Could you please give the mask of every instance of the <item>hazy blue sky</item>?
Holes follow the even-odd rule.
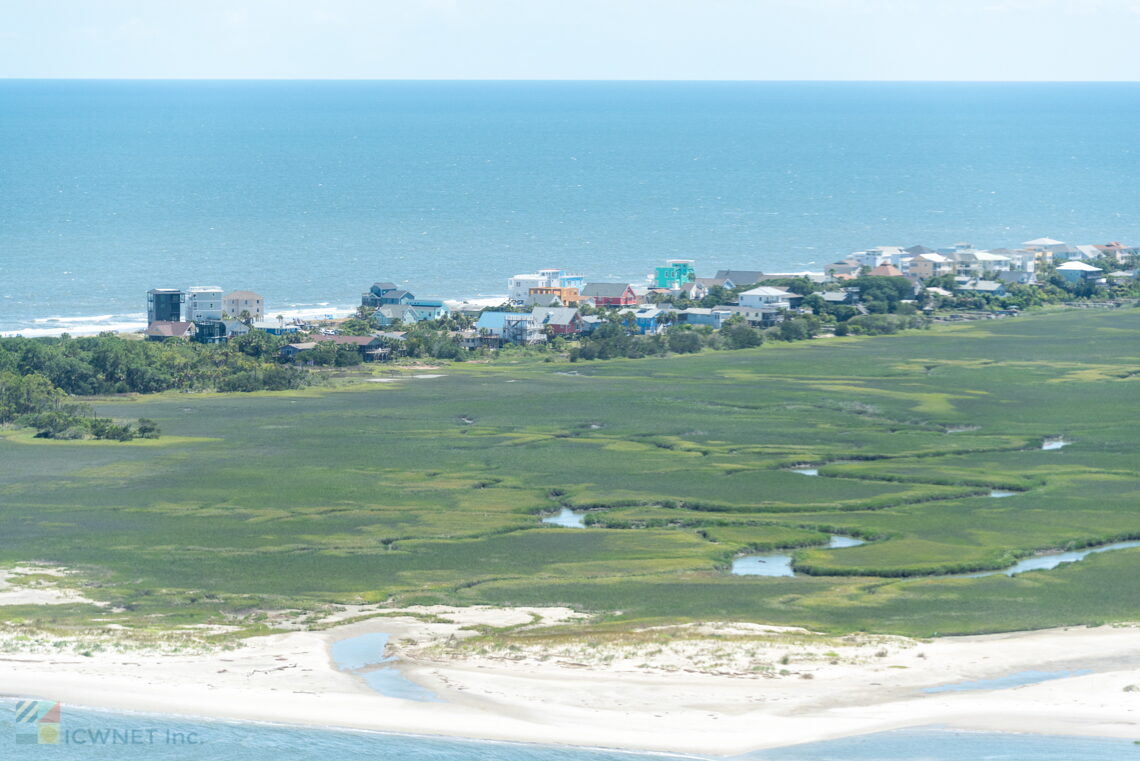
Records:
[[[308,78],[771,79],[1140,80],[1140,0],[0,0],[0,77]]]

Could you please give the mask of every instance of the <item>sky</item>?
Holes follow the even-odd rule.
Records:
[[[625,79],[692,80],[857,80],[1140,81],[1140,0],[0,0],[0,78]]]

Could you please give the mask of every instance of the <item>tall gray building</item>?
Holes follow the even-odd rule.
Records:
[[[182,320],[182,309],[185,299],[185,294],[179,289],[171,289],[158,288],[147,291],[147,308],[148,324],[158,321],[169,322],[178,322]]]

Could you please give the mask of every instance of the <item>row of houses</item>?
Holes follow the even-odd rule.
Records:
[[[260,294],[246,290],[236,290],[225,294],[219,286],[194,286],[186,289],[156,288],[147,291],[147,327],[144,333],[147,339],[158,341],[172,339],[194,340],[205,343],[217,343],[253,330],[261,330],[278,335],[299,330],[296,325],[288,325],[282,320],[265,320],[265,300]]]
[[[769,327],[778,323],[787,312],[800,308],[803,297],[784,289],[768,286],[760,286],[740,293],[737,303],[705,308],[692,307],[683,309],[671,306],[639,303],[632,291],[614,289],[611,296],[595,297],[620,299],[619,303],[597,305],[615,307],[618,320],[631,332],[643,335],[659,334],[672,325],[708,326],[718,329],[731,318],[739,317],[755,327]],[[602,316],[582,315],[577,307],[534,307],[529,311],[481,311],[473,329],[461,335],[461,344],[468,348],[483,346],[496,348],[506,344],[530,344],[561,336],[566,337],[589,334],[606,321]]]
[[[1036,273],[1046,265],[1055,265],[1056,272],[1071,282],[1100,277],[1104,271],[1087,262],[1107,257],[1123,265],[1140,254],[1140,247],[1113,242],[1101,245],[1071,245],[1049,238],[1037,238],[1023,243],[1020,249],[1003,248],[980,250],[965,242],[938,249],[918,245],[905,248],[894,246],[880,246],[854,253],[844,259],[828,265],[826,274],[829,278],[841,280],[853,278],[864,272],[871,275],[902,276],[917,280],[924,280],[945,275],[977,280],[982,279],[1007,283],[1033,284],[1037,282]]]

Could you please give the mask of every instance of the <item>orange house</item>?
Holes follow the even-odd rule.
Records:
[[[557,297],[563,305],[567,306],[576,304],[583,300],[577,287],[533,287],[528,290],[529,295],[552,295]]]

